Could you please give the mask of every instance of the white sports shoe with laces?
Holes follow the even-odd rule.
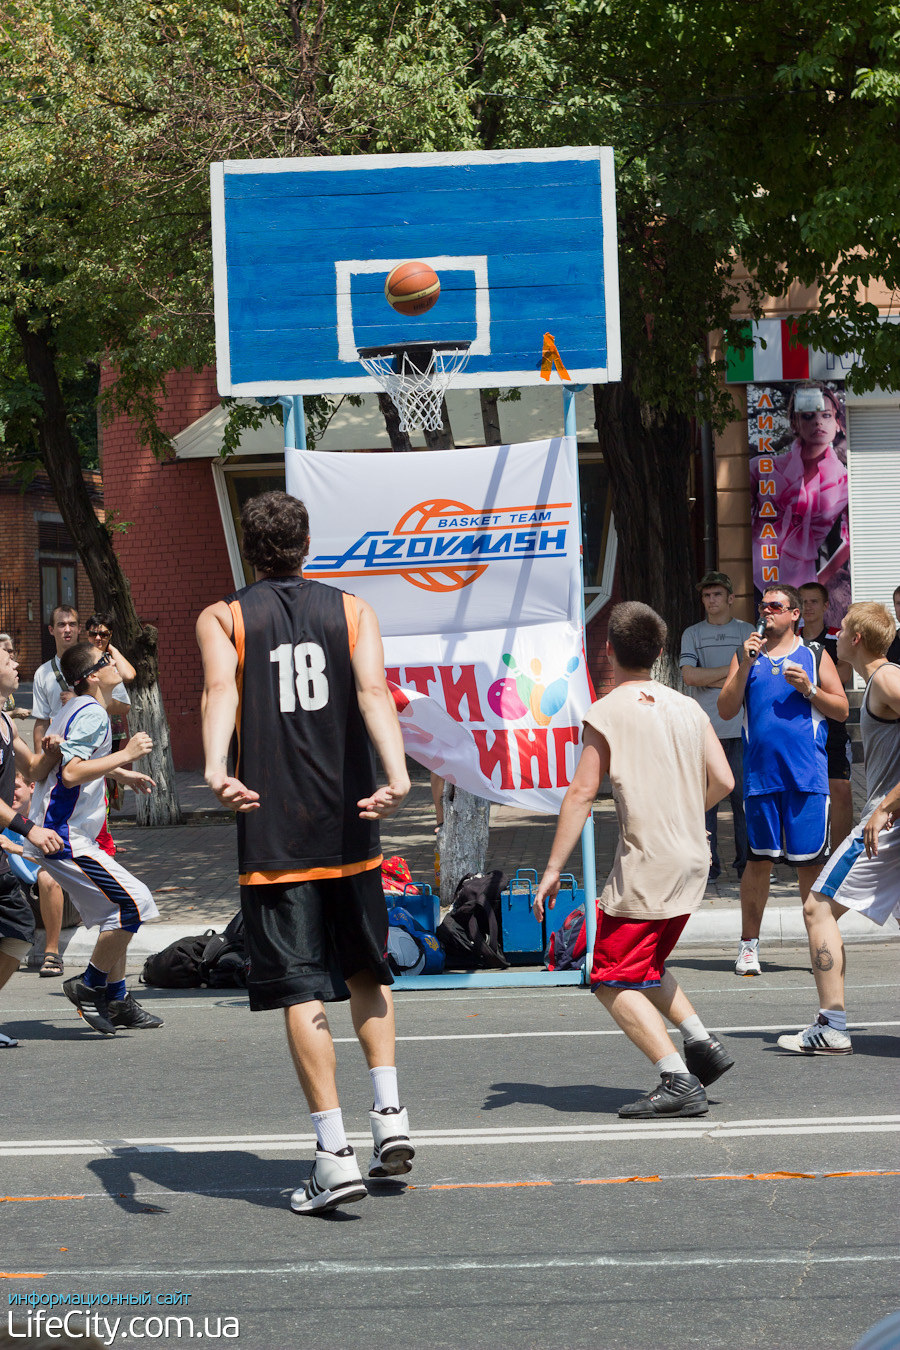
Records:
[[[797,1053],[811,1055],[817,1054],[822,1055],[852,1054],[852,1040],[845,1032],[832,1027],[820,1013],[815,1023],[795,1035],[784,1035],[779,1037],[777,1043],[780,1048]]]
[[[350,1147],[336,1154],[317,1149],[313,1169],[307,1182],[293,1193],[290,1203],[293,1211],[301,1214],[322,1213],[346,1204],[367,1198],[368,1192],[361,1175],[355,1155]]]
[[[368,1176],[374,1179],[382,1179],[402,1175],[411,1171],[412,1160],[415,1156],[415,1149],[410,1140],[407,1108],[385,1112],[370,1110],[370,1119],[373,1136],[373,1153],[369,1163]]]
[[[761,969],[758,952],[759,948],[758,940],[741,940],[738,957],[735,963],[735,973],[739,976],[755,976],[760,975]]]

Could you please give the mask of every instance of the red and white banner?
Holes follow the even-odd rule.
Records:
[[[449,781],[492,801],[555,814],[578,759],[582,718],[593,698],[583,652],[576,442],[572,437],[532,444],[390,455],[334,454],[294,450],[286,451],[286,489],[307,503],[312,544],[303,574],[362,596],[376,609],[384,636],[387,674],[396,699],[408,754]]]

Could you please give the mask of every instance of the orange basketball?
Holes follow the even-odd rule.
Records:
[[[439,277],[429,264],[419,261],[408,261],[397,266],[389,273],[385,285],[385,297],[390,305],[398,312],[405,315],[420,315],[430,310],[439,298],[441,286]]]

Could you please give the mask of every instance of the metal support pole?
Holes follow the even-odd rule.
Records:
[[[278,396],[283,409],[284,439],[285,449],[306,449],[306,435],[305,418],[302,395]]]
[[[585,921],[586,951],[584,983],[589,984],[592,957],[596,933],[596,907],[597,889],[595,844],[593,814],[592,809],[581,835],[582,863],[585,898]],[[576,403],[575,396],[580,386],[564,387],[564,432],[566,436],[577,437]],[[581,626],[586,649],[584,592],[582,571],[581,598]],[[576,517],[580,529],[581,515],[580,492],[576,475]]]

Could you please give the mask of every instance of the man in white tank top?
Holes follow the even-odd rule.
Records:
[[[826,863],[803,906],[820,1009],[816,1022],[797,1034],[779,1037],[779,1047],[796,1053],[827,1055],[852,1053],[844,1001],[845,954],[837,920],[849,909],[863,914],[882,927],[892,914],[900,920],[900,666],[888,662],[885,654],[893,638],[894,623],[884,605],[867,602],[852,604],[843,620],[837,643],[838,658],[849,663],[867,683],[860,718],[867,783],[867,802],[860,822]]]
[[[582,756],[562,805],[551,854],[534,901],[535,918],[542,920],[545,901],[553,908],[561,873],[587,819],[605,774],[611,778],[620,833],[615,861],[602,895],[590,987],[631,1041],[655,1064],[662,1080],[648,1094],[618,1111],[625,1118],[696,1116],[709,1111],[704,1088],[733,1066],[734,1060],[718,1039],[707,1031],[665,963],[693,911],[702,903],[711,862],[704,813],[733,790],[734,780],[723,749],[706,713],[691,699],[653,680],[650,671],[666,640],[666,624],[646,605],[629,601],[612,609],[606,650],[614,672],[614,691],[592,705],[585,719]],[[682,1029],[685,1057],[677,1052],[662,1017]]]

